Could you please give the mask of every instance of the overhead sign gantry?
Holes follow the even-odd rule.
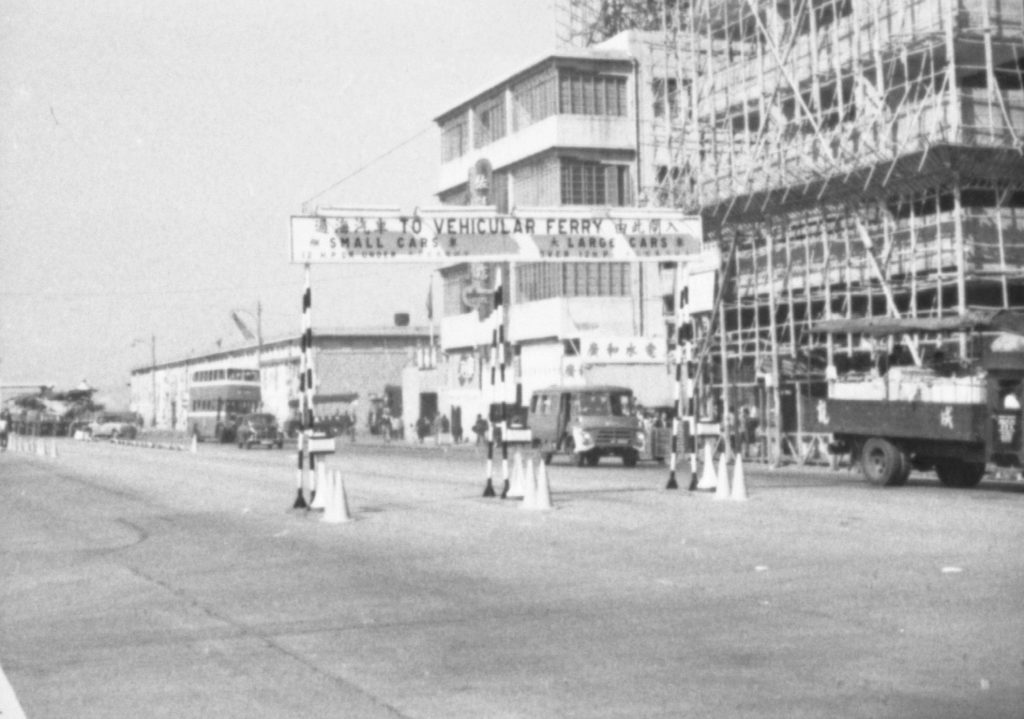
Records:
[[[306,283],[303,299],[303,351],[300,360],[300,390],[304,432],[312,443],[313,386],[310,269],[312,264],[505,262],[675,262],[676,268],[674,283],[676,342],[682,342],[682,326],[688,323],[683,300],[683,268],[717,269],[721,261],[717,246],[705,246],[701,218],[667,208],[579,207],[519,208],[508,214],[499,214],[493,206],[443,206],[403,213],[395,208],[318,208],[315,214],[291,217],[290,262],[306,265]],[[676,488],[675,473],[684,399],[682,373],[685,351],[678,345],[675,352],[676,376],[674,401],[678,408],[673,425],[669,488]],[[493,358],[499,357],[501,385],[505,385],[503,307],[492,331],[492,392],[498,374]],[[303,506],[303,448],[299,443],[296,509]],[[491,482],[493,438],[488,445],[487,487],[484,496],[495,496]],[[507,442],[502,440],[503,474],[508,492]],[[500,305],[500,278],[494,290],[496,303]],[[317,448],[309,444],[311,470]],[[506,403],[501,403],[504,418]]]
[[[315,215],[291,217],[291,262],[300,264],[380,262],[411,262],[440,263],[472,260],[487,262],[527,261],[596,262],[605,261],[694,260],[710,251],[704,245],[700,217],[664,209],[610,208],[606,209],[526,208],[500,215],[491,207],[454,207],[420,209],[408,215],[394,210],[352,209],[322,210]]]

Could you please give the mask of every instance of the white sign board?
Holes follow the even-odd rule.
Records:
[[[650,337],[636,336],[622,336],[581,334],[579,354],[584,362],[598,364],[665,364],[667,356],[665,339],[658,341]]]
[[[508,216],[473,208],[446,208],[434,210],[421,210],[407,215],[343,209],[322,212],[315,216],[292,216],[291,221],[291,262],[304,264],[376,262],[527,261],[556,261],[560,262],[706,259],[709,251],[717,258],[717,253],[704,245],[701,218],[670,210],[611,208],[597,210],[521,209]]]

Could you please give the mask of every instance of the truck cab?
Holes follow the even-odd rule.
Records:
[[[528,422],[535,444],[539,446],[545,462],[549,463],[555,454],[565,454],[579,466],[596,466],[602,456],[619,456],[626,467],[635,466],[645,445],[645,436],[642,425],[635,415],[632,389],[620,386],[601,385],[577,387],[554,387],[534,392],[530,401]]]

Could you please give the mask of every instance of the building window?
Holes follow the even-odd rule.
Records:
[[[569,205],[603,205],[622,206],[630,203],[631,191],[628,165],[611,165],[567,159],[562,159],[561,164],[561,203]]]
[[[491,143],[505,136],[505,109],[502,95],[480,104],[475,110],[474,115],[475,119],[474,128],[474,147],[479,148]]]
[[[513,130],[520,130],[549,116],[556,114],[558,110],[558,93],[557,74],[551,70],[517,85],[513,90]]]
[[[531,263],[518,266],[516,272],[517,302],[527,302],[559,297],[625,296],[630,295],[630,268],[628,263],[601,262],[597,263]]]
[[[680,96],[678,88],[678,81],[674,78],[656,78],[652,81],[653,105],[653,115],[658,118],[665,117],[666,111],[666,84],[668,99],[667,106],[670,118],[678,118],[680,114]]]
[[[574,114],[612,116],[627,116],[626,90],[626,80],[625,76],[588,74],[577,71],[559,70],[559,114]]]
[[[442,130],[442,161],[445,162],[458,158],[465,154],[467,150],[467,123],[464,117],[446,125]]]

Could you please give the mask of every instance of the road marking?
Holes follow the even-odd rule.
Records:
[[[1,666],[0,667],[0,719],[26,719],[24,712]]]

